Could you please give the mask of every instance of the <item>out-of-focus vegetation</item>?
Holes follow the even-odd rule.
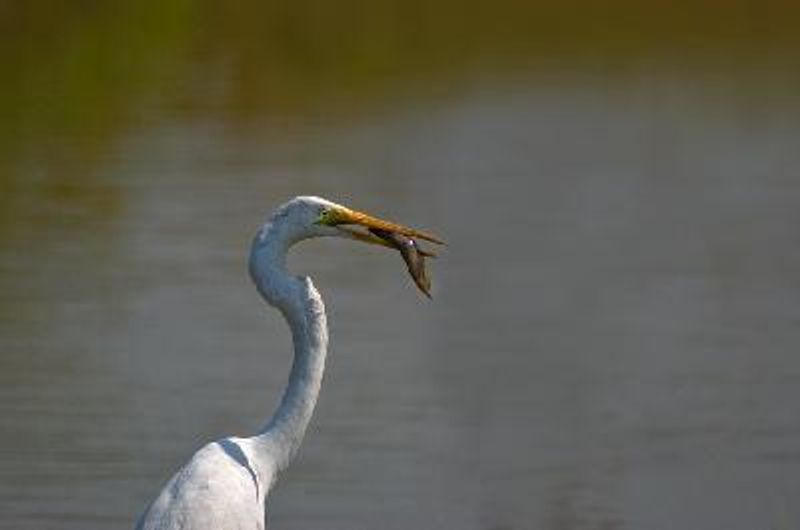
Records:
[[[116,208],[117,201],[113,185],[96,181],[91,169],[118,137],[140,118],[140,104],[161,91],[172,74],[182,69],[180,58],[189,41],[187,37],[191,23],[189,5],[181,1],[144,1],[114,5],[103,2],[21,2],[0,4],[0,109],[0,235],[8,236],[4,229],[13,228],[20,219],[41,219],[41,215],[31,214],[32,202],[45,212],[49,201],[74,202],[80,211],[93,215],[105,215]]]
[[[620,0],[609,2],[522,2],[507,0],[483,3],[402,1],[259,1],[217,2],[185,0],[144,1],[132,3],[96,2],[11,2],[0,7],[1,52],[3,64],[0,104],[4,118],[1,131],[4,141],[42,129],[50,131],[90,130],[102,134],[128,120],[137,107],[155,97],[168,98],[175,107],[253,116],[263,112],[293,113],[355,105],[412,86],[421,91],[451,76],[478,75],[484,72],[533,69],[617,71],[658,62],[719,70],[752,66],[795,66],[800,48],[800,6],[783,2],[675,2],[658,4]]]
[[[37,191],[67,198],[89,174],[86,167],[126,130],[181,113],[222,120],[230,124],[263,122],[274,116],[291,119],[317,115],[349,116],[409,92],[416,96],[446,92],[465,78],[511,73],[585,73],[610,79],[640,68],[694,69],[701,72],[780,72],[779,77],[741,75],[753,88],[770,79],[791,94],[800,50],[800,6],[783,2],[755,1],[653,3],[622,0],[607,2],[524,2],[505,0],[484,3],[356,0],[332,2],[322,0],[213,2],[196,0],[143,0],[136,2],[5,2],[0,5],[0,77],[0,208],[7,216],[13,209],[10,201],[35,181]],[[114,204],[106,198],[99,198],[96,205]]]

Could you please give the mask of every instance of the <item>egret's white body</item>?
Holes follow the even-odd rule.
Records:
[[[232,437],[209,443],[194,454],[190,461],[172,477],[138,521],[137,530],[253,530],[265,528],[265,500],[279,473],[289,465],[300,445],[316,404],[324,371],[328,340],[325,308],[321,297],[308,277],[294,277],[286,271],[286,253],[292,245],[305,239],[323,236],[352,237],[369,243],[368,237],[339,229],[335,225],[349,223],[393,228],[412,235],[426,234],[363,215],[318,197],[298,197],[278,208],[257,234],[252,245],[249,266],[250,274],[258,290],[267,302],[281,311],[291,329],[294,348],[294,358],[287,386],[280,405],[268,424],[256,435],[249,437]]]

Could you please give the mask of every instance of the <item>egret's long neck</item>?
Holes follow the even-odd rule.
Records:
[[[286,319],[291,330],[294,349],[294,357],[287,386],[278,409],[256,439],[264,457],[280,470],[287,466],[299,448],[316,404],[324,371],[328,339],[326,316],[323,300],[308,277],[300,278],[292,276],[286,271],[285,260],[288,249],[296,240],[292,238],[290,232],[276,222],[266,224],[255,240],[250,259],[250,273],[259,291],[268,303],[278,308]]]

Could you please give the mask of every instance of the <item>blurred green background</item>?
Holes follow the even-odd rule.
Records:
[[[765,94],[792,102],[797,79],[798,7],[786,2],[675,2],[656,4],[617,1],[605,3],[496,1],[489,4],[453,2],[198,2],[174,0],[127,5],[110,2],[5,2],[2,7],[3,50],[2,119],[3,186],[15,190],[14,167],[35,162],[64,162],[77,149],[82,157],[97,158],[127,131],[166,119],[194,118],[213,119],[229,127],[278,126],[288,121],[356,120],[415,98],[433,101],[459,93],[480,80],[539,77],[583,76],[619,84],[630,83],[654,70],[696,77],[698,81],[721,80],[743,96]]]
[[[0,461],[0,526],[11,528],[129,528],[164,481],[204,440],[257,429],[279,398],[289,361],[288,335],[276,312],[263,310],[244,273],[250,236],[271,209],[295,194],[316,194],[442,234],[451,245],[434,267],[435,303],[418,300],[396,258],[335,242],[317,242],[299,250],[295,266],[317,277],[332,313],[333,352],[319,410],[299,460],[276,491],[269,520],[277,528],[706,528],[797,528],[800,457],[798,332],[800,187],[800,7],[790,2],[532,2],[238,1],[144,0],[137,2],[0,2]]]

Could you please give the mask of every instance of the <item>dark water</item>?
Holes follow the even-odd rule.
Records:
[[[430,27],[416,48],[384,37],[403,14],[376,10],[362,33],[345,37],[346,61],[324,46],[331,33],[303,40],[309,29],[329,27],[312,16],[260,26],[245,15],[170,1],[166,12],[119,13],[96,7],[84,18],[29,10],[7,42],[15,45],[3,92],[0,240],[0,528],[127,528],[171,474],[205,440],[257,430],[278,401],[290,363],[288,333],[277,312],[263,306],[245,274],[248,246],[255,229],[273,207],[296,194],[315,194],[441,234],[450,244],[433,266],[434,302],[416,293],[397,255],[338,241],[310,241],[294,253],[293,268],[313,276],[328,303],[333,344],[319,407],[299,459],[274,492],[268,517],[273,528],[664,529],[788,529],[800,527],[800,227],[800,107],[785,44],[796,38],[778,14],[761,26],[739,13],[732,36],[719,29],[705,42],[691,28],[673,41],[731,54],[663,56],[653,44],[666,30],[643,42],[619,28],[590,37],[568,62],[552,34],[535,49],[498,30],[468,46],[479,12],[436,40]],[[42,19],[63,31],[61,45],[22,40],[37,24]],[[459,36],[463,53],[443,45]],[[418,20],[442,21],[446,10]]]

